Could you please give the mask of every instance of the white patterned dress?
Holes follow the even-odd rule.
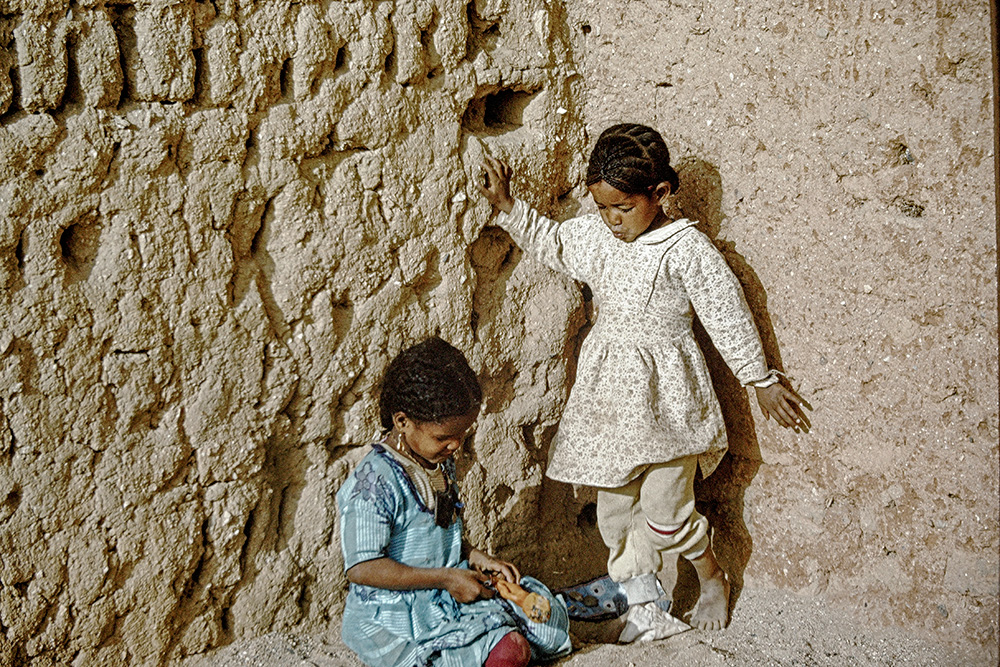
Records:
[[[557,271],[590,285],[598,317],[582,346],[575,380],[551,449],[547,475],[559,481],[609,488],[620,487],[636,477],[646,466],[696,454],[704,477],[715,470],[727,447],[724,422],[704,358],[694,338],[692,325],[695,312],[734,375],[744,385],[768,386],[777,380],[766,364],[761,342],[740,284],[711,241],[685,218],[643,234],[630,244],[615,238],[596,213],[556,223],[518,200],[510,214],[500,213],[497,222],[523,250]]]

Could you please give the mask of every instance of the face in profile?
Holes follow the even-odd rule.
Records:
[[[438,422],[420,422],[410,419],[401,411],[394,416],[397,428],[402,435],[403,441],[418,462],[425,467],[432,468],[443,462],[455,454],[463,444],[478,416],[478,409],[465,415],[445,418]]]

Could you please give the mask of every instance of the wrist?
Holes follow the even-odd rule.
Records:
[[[437,568],[435,572],[435,588],[449,590],[453,576],[453,568],[443,567],[445,568]]]

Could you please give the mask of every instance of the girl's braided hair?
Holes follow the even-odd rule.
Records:
[[[383,378],[379,399],[380,421],[383,428],[388,431],[393,427],[393,415],[402,411],[410,419],[419,422],[439,422],[450,417],[464,416],[479,408],[482,401],[482,392],[478,379],[461,351],[440,338],[435,336],[404,350],[391,361]]]
[[[679,185],[678,175],[670,165],[669,151],[660,134],[652,128],[637,124],[619,124],[607,128],[600,136],[591,154],[586,176],[586,184],[589,186],[602,181],[626,194],[645,194],[661,182],[668,182],[671,187],[671,193],[675,193]]]

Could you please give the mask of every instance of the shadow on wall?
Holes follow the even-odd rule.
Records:
[[[744,495],[760,467],[761,459],[748,393],[735,378],[700,324],[695,320],[695,336],[705,355],[727,428],[729,451],[715,472],[707,479],[695,483],[699,511],[708,517],[714,529],[716,553],[733,582],[732,604],[738,599],[743,583],[743,575],[752,554],[753,542],[745,518]],[[606,571],[607,550],[596,527],[596,493],[594,489],[575,487],[545,478],[541,498],[545,536],[540,542],[538,556],[548,583],[556,587],[587,580]],[[716,167],[702,160],[690,160],[677,165],[681,186],[678,192],[678,204],[686,217],[699,221],[698,227],[712,239],[741,283],[761,337],[769,367],[783,370],[772,322],[767,309],[767,295],[755,272],[735,249],[735,244],[718,238],[723,221],[721,177]],[[692,567],[681,558],[680,574],[674,594],[676,614],[689,610],[697,596],[697,578]]]
[[[732,602],[737,599],[743,584],[743,575],[752,554],[753,541],[748,529],[743,496],[756,474],[762,460],[750,406],[749,392],[742,387],[723,360],[700,323],[695,321],[695,336],[705,356],[726,423],[729,451],[712,477],[695,483],[699,510],[709,518],[715,530],[716,553],[734,583]],[[681,186],[678,192],[678,203],[686,217],[699,221],[698,228],[711,238],[740,282],[760,335],[769,368],[783,369],[772,322],[767,309],[767,295],[755,272],[737,251],[733,242],[718,238],[723,223],[721,177],[716,166],[702,160],[694,159],[677,164]],[[680,577],[679,605],[683,608],[687,601],[684,589],[685,583],[696,580],[692,567]]]

